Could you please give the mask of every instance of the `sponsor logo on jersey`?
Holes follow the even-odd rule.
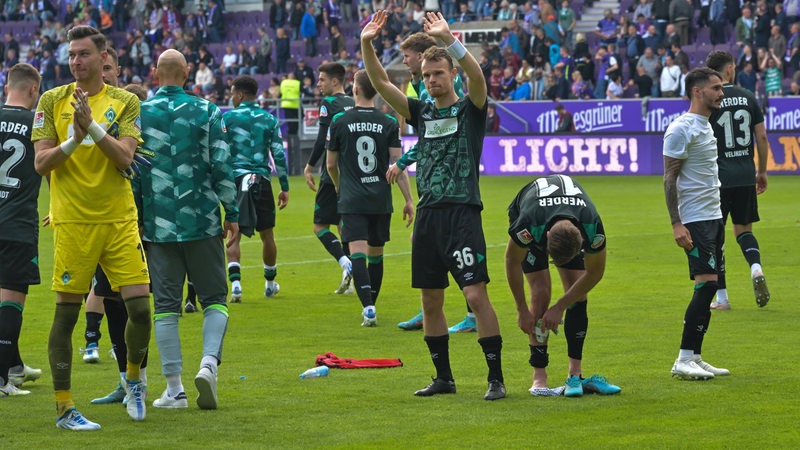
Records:
[[[61,115],[61,119],[64,120],[72,120],[72,114],[70,113],[62,113]]]
[[[516,233],[518,240],[522,243],[526,245],[531,243],[533,241],[533,237],[530,232],[526,229],[525,229]]]
[[[319,115],[321,117],[327,117],[328,113],[327,109],[325,105],[320,106]]]
[[[115,111],[114,111],[113,107],[109,107],[107,111],[104,114],[104,116],[109,123],[113,123],[115,120],[117,116]]]
[[[38,128],[42,128],[44,125],[45,118],[44,113],[44,111],[36,111],[33,123],[33,127],[34,129]]]
[[[425,138],[437,138],[456,134],[458,130],[458,121],[456,117],[433,120],[427,120],[425,123]]]
[[[602,234],[596,234],[590,246],[593,249],[597,249],[601,247],[605,241],[605,236]]]

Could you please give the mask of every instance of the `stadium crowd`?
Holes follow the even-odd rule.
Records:
[[[188,5],[182,0],[85,1],[7,0],[0,9],[0,20],[39,22],[30,42],[20,43],[12,31],[5,31],[0,47],[1,84],[9,68],[19,61],[28,62],[41,70],[43,91],[70,80],[65,32],[77,24],[91,25],[103,31],[116,46],[122,71],[120,82],[142,84],[151,96],[154,90],[154,63],[164,50],[172,48],[182,52],[191,66],[187,88],[222,105],[230,105],[230,84],[236,75],[251,74],[261,83],[261,103],[278,102],[280,84],[291,75],[300,82],[304,99],[318,97],[313,69],[326,61],[337,61],[347,68],[346,92],[351,93],[354,73],[364,66],[356,39],[375,9],[390,9],[388,24],[373,44],[384,66],[400,56],[399,45],[405,36],[420,30],[424,11],[440,9],[450,22],[499,21],[504,23],[499,43],[485,42],[477,54],[493,101],[633,98],[634,97],[683,97],[683,79],[690,69],[700,65],[712,49],[729,50],[737,59],[737,84],[761,95],[800,95],[800,0],[742,2],[723,0],[621,0],[619,11],[606,10],[592,33],[573,32],[589,2],[581,0],[515,2],[506,0],[411,0],[390,4],[383,0],[297,0],[274,0],[261,11],[227,12],[223,0],[214,0]]]

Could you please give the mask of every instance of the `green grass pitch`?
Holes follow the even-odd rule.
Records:
[[[677,354],[684,310],[692,292],[685,257],[673,240],[664,203],[661,177],[576,177],[597,204],[609,238],[606,276],[589,296],[589,327],[584,354],[584,376],[599,373],[624,389],[619,396],[588,395],[581,398],[532,398],[527,391],[531,384],[527,337],[517,328],[514,304],[505,281],[503,265],[508,203],[529,177],[483,177],[481,181],[490,277],[489,293],[499,318],[504,340],[503,359],[508,398],[494,403],[481,400],[486,387],[486,366],[475,334],[451,335],[451,361],[459,393],[431,398],[414,398],[413,391],[427,384],[434,372],[421,332],[402,332],[395,324],[418,312],[419,294],[410,287],[410,232],[395,213],[391,241],[386,245],[385,278],[377,306],[379,327],[367,330],[360,326],[361,307],[355,295],[334,296],[341,271],[312,234],[313,194],[298,176],[291,179],[290,205],[277,216],[280,294],[274,298],[264,299],[259,241],[243,239],[243,303],[230,305],[230,320],[219,378],[219,411],[200,411],[193,402],[196,394],[192,380],[199,367],[202,314],[184,315],[180,322],[185,370],[183,381],[191,402],[189,410],[160,410],[149,406],[144,423],[133,423],[120,405],[89,405],[89,401],[110,391],[117,382],[116,364],[110,359],[106,325],[102,324],[101,363],[91,366],[83,363],[77,349],[83,346],[83,314],[74,333],[73,395],[80,411],[103,426],[102,431],[81,433],[56,430],[53,392],[47,358],[47,339],[53,314],[54,294],[49,290],[52,267],[52,232],[43,228],[39,242],[43,285],[33,287],[27,301],[21,341],[22,358],[31,366],[45,369],[43,379],[24,386],[33,393],[26,397],[0,399],[0,448],[432,448],[797,448],[800,444],[796,394],[798,351],[798,270],[800,263],[800,177],[771,177],[768,192],[759,198],[762,221],[754,226],[772,299],[766,309],[755,306],[748,269],[728,227],[727,237],[728,286],[733,310],[714,313],[702,354],[710,363],[730,369],[734,375],[704,382],[683,382],[670,378],[670,368]],[[329,351],[350,358],[402,358],[405,366],[392,369],[332,370],[328,378],[300,380],[297,375],[313,366],[315,355]],[[550,338],[550,385],[563,383],[567,368],[565,340],[560,336]],[[151,342],[148,406],[165,388],[154,338]],[[447,290],[445,307],[451,324],[461,320],[466,310],[460,292],[454,286]],[[47,211],[48,191],[43,186],[40,212]],[[400,194],[395,190],[395,211],[400,211]],[[560,285],[553,285],[554,300],[561,292]]]

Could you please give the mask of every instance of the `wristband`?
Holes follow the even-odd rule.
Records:
[[[92,138],[94,143],[98,143],[108,134],[94,119],[88,129],[88,133]]]
[[[467,50],[464,46],[460,41],[456,39],[453,43],[446,47],[446,51],[453,57],[457,60],[461,59],[467,54]]]
[[[60,146],[61,151],[68,156],[70,156],[76,149],[78,145],[75,141],[73,136],[69,138],[69,139],[61,143]]]

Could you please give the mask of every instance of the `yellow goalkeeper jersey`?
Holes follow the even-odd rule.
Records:
[[[122,177],[115,166],[94,142],[88,134],[67,161],[54,169],[50,175],[51,202],[50,211],[52,224],[69,223],[107,223],[122,222],[137,219],[136,208],[129,180]],[[94,120],[113,138],[134,137],[141,146],[140,104],[138,98],[125,90],[105,85],[99,93],[88,98]],[[61,143],[73,136],[73,108],[70,103],[76,84],[70,83],[45,92],[41,97],[35,113],[31,141],[52,140]]]

